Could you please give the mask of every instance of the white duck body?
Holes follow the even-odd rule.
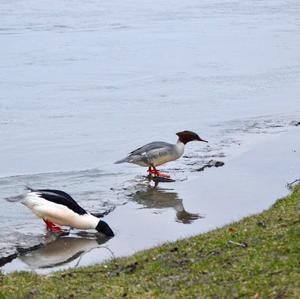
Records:
[[[86,212],[86,213],[81,215],[64,205],[55,203],[44,198],[42,194],[37,191],[32,191],[34,192],[29,192],[21,202],[23,204],[33,211],[32,212],[41,218],[62,226],[68,226],[79,229],[95,229],[100,219],[96,217]]]
[[[172,144],[160,141],[147,144],[133,151],[125,158],[119,161],[115,162],[117,164],[126,162],[136,164],[140,166],[147,167],[152,166],[156,167],[166,163],[172,161],[176,160],[182,156],[184,152],[184,144],[179,139],[176,144]]]

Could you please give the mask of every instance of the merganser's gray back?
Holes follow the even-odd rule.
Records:
[[[144,152],[148,152],[155,149],[162,148],[166,148],[174,146],[174,145],[171,144],[166,142],[159,141],[155,141],[147,144],[129,153],[131,154],[128,155],[134,155],[143,154]]]

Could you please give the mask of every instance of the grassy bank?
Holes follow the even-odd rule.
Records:
[[[129,258],[117,259],[105,264],[57,273],[50,276],[40,276],[29,273],[14,273],[7,276],[1,275],[0,298],[106,298],[134,297],[141,298],[164,297],[198,298],[300,298],[300,186],[297,186],[291,196],[277,201],[273,207],[259,215],[249,217],[231,225],[202,235],[173,243],[139,253]]]

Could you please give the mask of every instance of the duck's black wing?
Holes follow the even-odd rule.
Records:
[[[80,215],[83,215],[88,213],[70,196],[70,195],[65,192],[60,190],[42,189],[35,190],[33,189],[28,189],[32,192],[35,192],[45,199],[54,203],[63,205],[67,207],[76,213]]]

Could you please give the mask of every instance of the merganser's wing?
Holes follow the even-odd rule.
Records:
[[[166,146],[158,148],[155,148],[146,152],[140,156],[143,162],[144,161],[146,163],[154,166],[166,163],[166,162],[174,160],[174,147],[173,145],[169,145],[169,146],[166,147]]]
[[[146,153],[155,149],[162,149],[172,147],[172,145],[168,143],[159,141],[155,141],[157,142],[152,142],[145,145],[129,153],[131,154],[128,155],[140,155],[144,153]]]
[[[29,192],[33,192],[45,199],[54,203],[63,205],[67,207],[76,213],[80,215],[88,214],[87,213],[70,195],[65,192],[58,190],[43,189],[35,190],[31,189],[32,190]]]

